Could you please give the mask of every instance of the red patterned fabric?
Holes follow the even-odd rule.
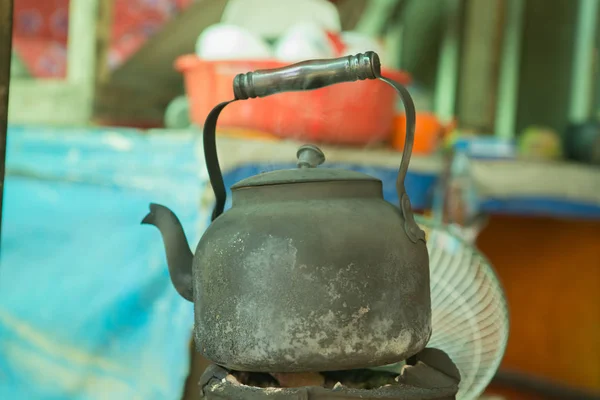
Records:
[[[69,0],[14,0],[14,49],[34,77],[65,77],[66,67]],[[115,0],[109,64],[113,68],[121,64],[139,48],[151,35],[159,30],[164,23],[195,0]]]
[[[68,0],[15,0],[13,25],[14,35],[14,46],[16,51],[33,76],[40,77],[63,77],[66,72],[66,48],[68,28]]]

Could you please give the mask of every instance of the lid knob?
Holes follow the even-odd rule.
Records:
[[[319,165],[323,164],[325,160],[325,156],[323,152],[316,146],[312,145],[303,145],[298,149],[297,153],[297,157],[298,161],[297,164],[298,168],[315,168]]]

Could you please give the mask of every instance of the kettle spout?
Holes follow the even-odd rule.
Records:
[[[167,262],[172,283],[179,294],[188,301],[193,301],[192,276],[192,272],[193,254],[190,249],[182,226],[179,220],[173,212],[167,207],[157,204],[150,204],[150,211],[144,218],[141,223],[156,226],[161,233],[166,251]]]

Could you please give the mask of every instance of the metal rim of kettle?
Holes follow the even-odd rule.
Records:
[[[413,242],[424,239],[424,235],[414,220],[408,196],[404,184],[412,152],[416,122],[416,112],[413,100],[408,91],[404,86],[381,75],[381,67],[378,55],[372,51],[360,54],[332,59],[320,60],[311,60],[276,69],[255,71],[237,75],[233,80],[234,99],[219,104],[212,109],[205,121],[203,131],[203,140],[205,160],[211,185],[215,196],[215,205],[211,218],[212,222],[223,213],[227,195],[219,163],[216,145],[216,126],[219,115],[226,106],[235,101],[267,96],[281,92],[313,90],[339,83],[370,79],[376,79],[386,83],[394,88],[400,97],[406,114],[406,137],[396,182],[396,186],[401,210],[406,221],[405,226],[406,233]]]

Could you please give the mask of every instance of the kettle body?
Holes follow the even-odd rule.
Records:
[[[403,360],[424,348],[431,334],[428,256],[425,242],[412,243],[404,233],[402,217],[398,209],[381,198],[381,182],[361,182],[362,191],[373,195],[357,198],[343,195],[356,190],[356,183],[344,183],[333,189],[321,182],[296,184],[281,197],[273,186],[234,190],[231,209],[214,221],[204,234],[196,250],[193,271],[195,314],[195,341],[199,352],[217,364],[244,371],[277,371],[281,372],[339,370],[388,364]]]

